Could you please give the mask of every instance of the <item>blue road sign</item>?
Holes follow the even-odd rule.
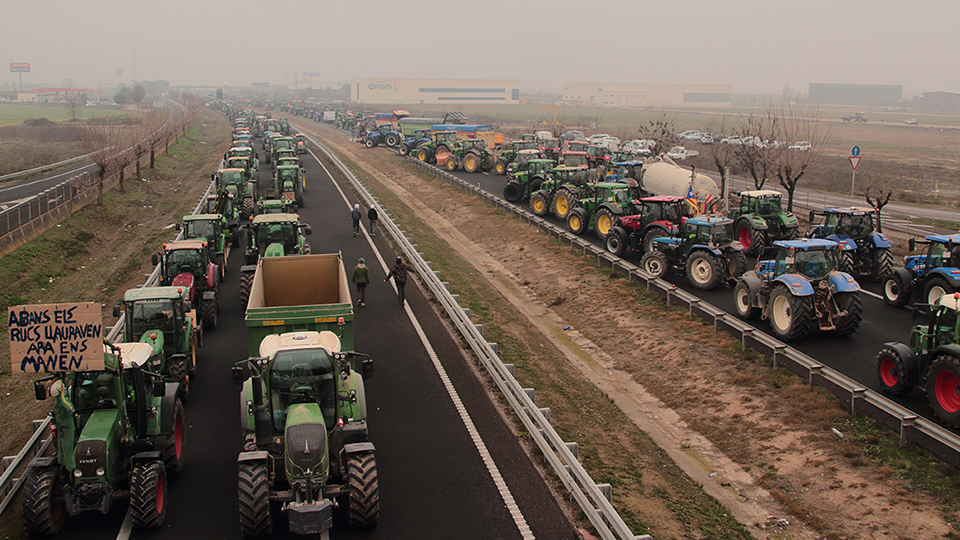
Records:
[[[851,153],[853,157],[858,157],[860,154],[860,147],[856,145],[852,147],[851,152]]]

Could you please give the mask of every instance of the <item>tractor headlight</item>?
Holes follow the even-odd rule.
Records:
[[[104,476],[105,472],[103,468],[99,468],[96,470],[96,474],[99,478],[100,477]]]
[[[82,476],[82,472],[78,469],[75,469],[73,473],[73,474],[76,478],[80,478]]]

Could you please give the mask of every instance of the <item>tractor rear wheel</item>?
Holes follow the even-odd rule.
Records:
[[[224,252],[217,252],[213,259],[214,264],[218,266],[219,281],[222,283],[225,277],[225,267]]]
[[[883,288],[884,299],[887,304],[893,307],[902,307],[909,301],[910,295],[906,290],[900,274],[893,273],[886,277]]]
[[[848,314],[835,320],[835,327],[834,334],[837,336],[847,336],[856,332],[860,325],[862,320],[862,302],[858,292],[848,292],[844,293],[834,293],[834,300],[838,309]]]
[[[745,253],[749,255],[754,255],[762,251],[764,246],[764,240],[763,233],[755,228],[750,221],[743,219],[736,224],[736,236],[742,245]]]
[[[432,157],[433,159],[433,153],[429,147],[422,147],[417,150],[417,157],[421,162],[430,163],[434,163]]]
[[[399,136],[394,133],[389,133],[384,136],[384,145],[388,147],[393,147],[399,145]]]
[[[929,277],[929,280],[924,289],[924,292],[921,301],[932,305],[936,305],[941,296],[954,292],[952,288],[943,277],[937,276]]]
[[[893,396],[902,396],[909,392],[912,388],[907,379],[906,365],[902,358],[892,349],[885,349],[878,354],[875,363],[875,373],[879,388],[884,393]]]
[[[177,358],[170,363],[169,374],[172,379],[180,385],[179,392],[179,398],[184,402],[188,401],[190,392],[189,385],[189,379],[187,362],[186,358]]]
[[[216,300],[205,300],[201,299],[199,309],[200,313],[199,313],[203,326],[205,330],[212,330],[216,329],[217,323],[217,309]]]
[[[753,306],[752,304],[750,291],[748,285],[742,279],[735,288],[735,305],[738,315],[742,318],[748,320],[755,319],[760,313],[760,309]]]
[[[466,172],[470,173],[474,173],[478,171],[481,164],[481,160],[479,156],[474,152],[468,152],[463,158],[463,168]]]
[[[254,210],[255,204],[252,197],[244,197],[242,201],[241,215],[241,219],[245,220],[254,215]]]
[[[653,227],[647,231],[642,242],[643,252],[648,253],[654,250],[653,246],[655,238],[669,236],[668,232],[659,227]]]
[[[718,262],[715,256],[709,252],[703,251],[696,251],[688,258],[685,269],[688,280],[694,288],[702,290],[711,290],[717,286],[720,280],[721,274]]]
[[[893,269],[893,255],[890,248],[878,248],[871,250],[871,255],[874,257],[873,272],[870,276],[870,281],[878,281],[883,279],[892,273]]]
[[[640,261],[641,268],[646,272],[656,278],[663,279],[667,275],[669,268],[668,262],[662,252],[655,249],[644,254]]]
[[[257,462],[241,462],[238,467],[238,492],[241,534],[246,538],[257,538],[270,536],[272,532],[272,518],[270,508],[270,493],[268,472],[265,463]]]
[[[494,166],[496,174],[501,175],[505,175],[507,170],[508,164],[507,160],[503,158],[498,158]]]
[[[561,220],[566,220],[576,200],[576,198],[572,192],[567,188],[560,188],[555,195],[553,203],[553,212],[556,217]]]
[[[605,240],[605,246],[607,251],[621,258],[626,253],[627,249],[628,236],[626,230],[621,227],[614,226],[610,231]]]
[[[747,263],[746,258],[742,251],[739,250],[728,253],[729,276],[726,276],[730,279],[737,279],[746,271]]]
[[[529,205],[532,212],[537,216],[543,216],[547,214],[548,208],[548,200],[546,194],[542,191],[537,191],[531,196]]]
[[[926,382],[926,390],[929,402],[937,416],[945,423],[954,427],[960,426],[960,359],[948,354],[941,354],[934,361],[929,370]]]
[[[837,270],[844,273],[853,274],[857,267],[856,262],[854,257],[856,253],[853,249],[848,251],[839,251]]]
[[[585,209],[578,207],[569,212],[567,222],[569,230],[575,234],[580,235],[587,229],[587,214]]]
[[[503,195],[505,200],[512,203],[516,203],[520,201],[522,197],[522,188],[518,182],[514,181],[509,181],[504,187]]]
[[[769,298],[768,311],[772,329],[774,334],[783,341],[790,341],[800,339],[806,336],[810,329],[812,318],[811,296],[794,296],[785,285],[777,284]]]
[[[183,407],[181,401],[176,401],[173,423],[173,431],[168,437],[167,442],[162,457],[167,476],[168,478],[173,479],[179,477],[182,472],[184,464],[183,455]]]
[[[142,528],[157,528],[161,526],[165,519],[167,507],[166,500],[167,479],[163,462],[159,460],[154,460],[136,463],[130,481],[130,509],[133,525]]]
[[[347,461],[347,478],[349,502],[348,511],[349,523],[351,527],[360,528],[370,527],[378,523],[379,517],[379,488],[375,454],[371,452],[364,452],[349,455]]]
[[[245,309],[248,303],[255,273],[250,271],[241,273],[240,280],[240,295],[241,307]]]
[[[606,240],[606,239],[614,225],[616,219],[612,211],[607,208],[601,208],[596,213],[594,230],[597,237],[602,241]]]
[[[31,534],[38,536],[48,536],[58,533],[63,525],[67,514],[64,504],[61,485],[59,477],[60,467],[56,465],[45,467],[32,467],[28,469],[22,495],[22,511],[25,529]]]

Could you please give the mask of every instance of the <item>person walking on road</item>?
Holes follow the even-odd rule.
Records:
[[[354,236],[358,236],[360,229],[360,223],[362,215],[359,203],[355,205],[351,213],[352,220],[353,222]]]
[[[396,262],[384,280],[384,282],[388,281],[392,276],[393,279],[398,291],[399,306],[403,308],[405,300],[405,295],[404,288],[407,280],[408,272],[413,270],[411,267],[404,263],[401,257],[397,257]]]
[[[376,227],[378,219],[378,215],[375,205],[371,204],[370,208],[368,212],[367,216],[370,222],[370,229],[371,236],[376,236]]]
[[[369,282],[369,268],[365,266],[365,260],[361,257],[356,267],[354,268],[352,280],[356,285],[357,291],[359,295],[359,306],[361,307],[365,306],[365,290]]]

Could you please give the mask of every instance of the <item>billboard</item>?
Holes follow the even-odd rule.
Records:
[[[10,63],[10,72],[31,72],[30,63]]]

